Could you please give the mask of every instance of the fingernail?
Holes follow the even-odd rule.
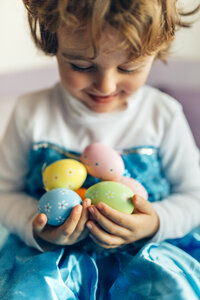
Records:
[[[91,223],[87,223],[86,225],[90,230],[92,227]]]
[[[87,206],[91,205],[91,200],[90,199],[86,199],[85,202]]]
[[[43,223],[44,222],[42,217],[39,217],[37,221],[38,225],[42,225]]]
[[[137,194],[135,197],[135,200],[138,204],[140,202],[140,198]]]
[[[81,204],[80,206],[79,204],[76,208],[76,212],[79,213],[81,212],[82,208]]]

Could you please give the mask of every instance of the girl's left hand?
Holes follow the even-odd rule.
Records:
[[[93,240],[96,243],[100,246],[107,249],[120,247],[121,246],[135,242],[141,239],[153,236],[158,230],[159,226],[159,218],[153,207],[151,203],[144,199],[136,195],[133,198],[133,202],[135,206],[134,213],[130,215],[120,212],[116,210],[101,202],[95,206],[95,205],[90,206],[89,209],[92,219],[88,221],[86,225],[90,231],[90,236]]]

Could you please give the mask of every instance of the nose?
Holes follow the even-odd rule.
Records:
[[[115,74],[114,74],[112,70],[107,70],[96,74],[96,75],[93,82],[93,87],[94,85],[95,90],[103,96],[111,95],[112,94],[116,92],[117,88],[117,78]]]

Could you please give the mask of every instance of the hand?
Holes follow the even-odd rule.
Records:
[[[86,226],[85,226],[88,219],[88,207],[91,203],[90,199],[83,200],[83,205],[76,205],[73,209],[70,215],[66,221],[62,225],[58,227],[54,227],[47,224],[47,216],[43,213],[38,215],[33,221],[33,228],[34,236],[37,241],[44,250],[48,250],[56,246],[52,245],[71,245],[76,243],[80,241],[85,238],[88,234],[88,230]]]
[[[95,206],[94,205],[90,206],[89,210],[92,216],[92,220],[89,220],[86,224],[90,231],[90,237],[100,246],[107,249],[120,247],[120,246],[134,242],[147,237],[150,237],[156,233],[159,227],[159,218],[153,207],[151,203],[144,199],[140,197],[135,195],[133,198],[133,202],[135,206],[134,213],[130,215],[123,213],[113,209],[104,203],[100,203]]]

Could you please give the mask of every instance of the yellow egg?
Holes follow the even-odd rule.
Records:
[[[78,161],[73,159],[63,159],[55,162],[46,167],[42,174],[44,186],[46,191],[49,191],[56,188],[68,188],[74,190],[75,190],[81,187],[85,180],[87,175],[87,173],[86,169],[84,165]]]

